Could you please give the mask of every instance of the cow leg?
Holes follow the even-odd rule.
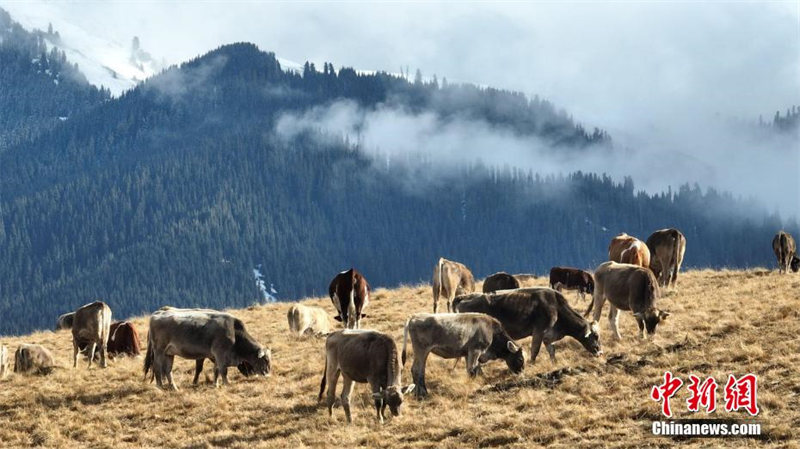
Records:
[[[374,404],[376,409],[378,421],[382,423],[384,422],[385,414],[386,402],[381,394],[381,388],[378,382],[375,381],[375,379],[370,379],[371,391],[372,389]]]
[[[609,321],[609,326],[610,330],[614,333],[614,335],[617,340],[621,340],[621,337],[618,328],[619,310],[612,304],[610,304]],[[598,316],[600,314],[594,313]]]
[[[197,359],[196,362],[195,372],[193,380],[193,384],[196,385],[198,384],[199,377],[203,369],[205,359],[201,358],[202,359]]]
[[[100,347],[100,363],[102,368],[107,368],[107,344],[101,344]]]
[[[638,317],[635,317],[637,324],[639,328],[639,337],[642,339],[646,338],[645,337],[645,323],[643,319]]]
[[[467,372],[470,377],[474,377],[480,373],[480,366],[479,359],[483,351],[479,349],[473,349],[468,351],[466,358],[466,364]]]
[[[329,416],[332,416],[332,412],[333,406],[335,402],[335,393],[340,371],[331,365],[326,368],[327,372],[326,374],[327,380],[327,405],[329,413]]]
[[[589,308],[583,316],[587,316],[590,311],[593,307],[593,320],[597,322],[600,318],[605,300],[605,296],[603,291],[595,290],[592,299],[592,303]]]
[[[178,388],[174,382],[172,371],[174,359],[174,356],[168,355],[164,357],[163,370],[167,379],[169,387],[173,390],[177,392]]]
[[[415,392],[417,398],[427,396],[427,389],[425,383],[425,375],[426,363],[429,352],[422,349],[414,348],[414,361],[411,368],[412,379],[416,385]]]
[[[543,339],[543,332],[535,332],[532,336],[531,351],[530,364],[533,365],[540,350]]]
[[[223,385],[225,386],[229,385],[227,374],[228,370],[228,366],[218,366],[218,369],[221,375]]]
[[[552,341],[544,341],[545,346],[550,357],[552,363],[556,365],[556,353],[554,345]]]
[[[93,342],[89,350],[88,354],[89,356],[88,367],[91,368],[92,363],[95,353],[97,347],[97,343]]]
[[[79,346],[77,341],[73,338],[73,350],[74,352],[73,357],[74,361],[73,368],[77,367],[78,356],[79,352]]]
[[[350,407],[350,397],[354,381],[346,375],[342,373],[343,386],[341,396],[341,400],[343,408],[345,412],[346,419],[348,424],[352,422]],[[383,422],[382,416],[378,415],[382,424]]]

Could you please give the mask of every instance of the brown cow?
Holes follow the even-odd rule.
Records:
[[[134,325],[126,321],[121,322],[115,322],[110,325],[110,337],[107,346],[108,355],[112,357],[119,355],[125,355],[136,356],[140,354],[141,346],[139,335]]]
[[[473,274],[465,265],[458,262],[448,260],[444,258],[440,258],[434,268],[433,281],[433,310],[436,314],[438,310],[438,303],[440,295],[445,295],[447,303],[447,312],[451,312],[451,305],[454,298],[460,295],[474,292],[475,288],[475,284]]]
[[[576,268],[566,267],[553,267],[550,271],[549,281],[551,288],[560,292],[562,288],[569,290],[578,290],[579,297],[584,301],[586,293],[593,294],[595,285],[593,275],[587,272]]]
[[[621,264],[611,261],[602,264],[594,271],[596,286],[592,301],[584,315],[588,315],[594,307],[593,317],[596,322],[600,317],[605,300],[608,299],[610,304],[609,321],[609,326],[617,339],[621,338],[618,328],[618,310],[632,311],[640,330],[640,335],[643,339],[645,329],[650,336],[654,335],[658,324],[669,316],[670,313],[656,309],[656,302],[659,296],[658,282],[650,269],[630,264]]]
[[[414,389],[413,384],[403,388],[401,384],[402,367],[398,355],[397,347],[391,336],[372,330],[356,330],[347,329],[330,334],[327,338],[325,367],[317,400],[321,400],[327,384],[327,405],[330,416],[335,399],[335,394],[338,377],[342,374],[343,382],[341,401],[348,423],[352,422],[350,410],[350,393],[355,382],[370,384],[379,421],[383,424],[385,408],[388,405],[393,416],[399,415],[404,395]]]
[[[672,228],[657,230],[650,235],[646,241],[646,246],[651,252],[651,259],[649,267],[659,281],[659,285],[665,287],[671,284],[675,288],[678,274],[684,258],[686,244],[686,238],[679,230]]]
[[[95,351],[99,346],[100,354],[100,363],[103,368],[107,367],[107,362],[106,358],[107,350],[107,345],[110,334],[111,314],[111,309],[103,302],[98,301],[84,305],[75,311],[72,327],[73,343],[74,354],[73,357],[74,362],[73,367],[77,367],[78,356],[81,347],[88,347],[89,368],[91,365],[95,355]]]
[[[53,369],[56,365],[55,360],[51,352],[41,345],[35,344],[21,344],[15,353],[15,361],[14,372],[19,373],[26,373],[47,374],[51,373]]]
[[[329,286],[329,296],[339,314],[333,318],[343,323],[346,328],[355,329],[360,328],[360,320],[367,316],[361,312],[367,307],[369,301],[370,287],[363,275],[353,268],[335,275]]]
[[[491,275],[484,280],[482,291],[486,293],[494,292],[500,290],[516,289],[520,287],[519,281],[513,276],[505,272],[499,272]]]
[[[792,236],[784,231],[779,231],[773,239],[772,244],[773,250],[778,261],[779,273],[787,273],[790,268],[795,272],[797,272],[800,264],[800,262],[796,263],[794,262],[796,251],[796,246],[795,241]]]
[[[620,263],[627,263],[641,266],[646,268],[650,268],[650,251],[646,244],[640,240],[625,233],[622,233],[613,238],[609,246],[609,260]]]

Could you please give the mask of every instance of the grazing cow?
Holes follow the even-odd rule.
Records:
[[[26,373],[47,374],[51,373],[56,364],[53,356],[49,350],[42,346],[37,344],[21,344],[15,352],[15,361],[14,372],[19,373]]]
[[[75,313],[76,312],[70,312],[61,315],[57,318],[56,331],[61,330],[72,329]]]
[[[520,287],[519,281],[513,276],[505,272],[498,272],[487,277],[484,281],[482,290],[485,294],[499,290],[515,289]]]
[[[526,274],[514,274],[513,276],[519,284],[519,288],[528,288],[537,286],[537,276],[533,274]]]
[[[287,314],[289,329],[298,336],[302,336],[305,332],[310,331],[314,334],[319,335],[324,335],[330,332],[331,328],[330,320],[327,312],[323,308],[306,306],[301,304],[295,304],[290,307]]]
[[[413,384],[403,388],[401,384],[402,367],[398,358],[396,344],[390,336],[373,330],[353,330],[347,329],[333,333],[327,336],[325,369],[321,382],[318,400],[321,400],[327,384],[327,405],[330,416],[335,401],[336,383],[341,372],[343,383],[341,401],[348,423],[352,422],[350,408],[350,395],[354,382],[369,383],[372,390],[374,402],[379,421],[383,424],[385,408],[388,405],[393,416],[399,415],[404,395],[413,390]]]
[[[650,251],[646,244],[640,240],[625,233],[622,233],[613,238],[609,246],[609,260],[620,263],[628,263],[641,266],[647,268],[650,266]]]
[[[434,268],[433,281],[433,309],[434,313],[438,313],[438,305],[439,297],[443,295],[446,299],[447,303],[447,311],[451,312],[451,303],[456,296],[468,293],[475,292],[475,283],[473,275],[469,269],[464,265],[458,262],[448,260],[444,258],[440,258]]]
[[[591,294],[594,292],[594,279],[591,273],[578,269],[569,267],[553,267],[550,271],[549,279],[550,287],[560,292],[562,288],[569,290],[576,290],[583,301],[586,293]]]
[[[174,356],[201,361],[196,366],[202,370],[202,360],[208,358],[215,362],[214,382],[218,387],[220,376],[224,385],[228,385],[227,372],[228,367],[247,363],[255,374],[267,375],[271,368],[271,352],[262,346],[248,334],[242,321],[227,313],[208,309],[181,309],[169,307],[164,307],[150,315],[148,345],[144,363],[145,378],[151,367],[158,387],[163,388],[165,379],[171,389],[177,390],[172,375]]]
[[[98,301],[85,305],[76,310],[74,315],[72,328],[73,344],[73,367],[77,367],[78,355],[82,347],[88,348],[87,355],[89,359],[88,365],[90,368],[95,355],[95,351],[99,346],[100,354],[100,364],[103,368],[107,367],[107,345],[110,334],[111,316],[111,309],[103,302]]]
[[[110,336],[107,349],[109,356],[113,357],[119,355],[125,355],[136,356],[140,354],[141,343],[138,332],[133,324],[127,321],[115,322],[110,325]]]
[[[428,395],[425,383],[425,369],[428,356],[430,352],[444,358],[455,358],[466,357],[467,372],[471,377],[480,373],[480,364],[495,359],[504,359],[511,372],[518,373],[524,369],[524,354],[506,332],[498,320],[482,313],[460,313],[434,314],[421,313],[411,316],[404,327],[402,362],[405,366],[407,341],[410,332],[414,358],[411,370],[413,382],[416,386],[416,394],[420,397]]]
[[[353,268],[336,275],[329,285],[329,296],[339,314],[334,319],[343,323],[346,328],[355,329],[360,328],[360,320],[367,316],[361,312],[367,307],[369,301],[370,287],[363,275]]]
[[[566,336],[570,336],[582,344],[586,350],[596,356],[602,354],[596,322],[589,323],[577,312],[570,307],[567,301],[561,293],[545,287],[521,289],[493,294],[479,294],[463,295],[455,299],[454,307],[457,312],[474,312],[485,313],[498,319],[510,337],[516,340],[532,335],[530,363],[534,363],[543,342],[546,347],[551,359],[555,363],[555,348],[552,343]]]
[[[4,378],[8,371],[9,366],[8,363],[8,350],[6,345],[0,345],[0,379]]]
[[[606,299],[610,301],[609,326],[617,339],[621,338],[618,329],[618,314],[619,310],[631,311],[636,319],[640,332],[640,337],[644,338],[645,328],[648,335],[654,335],[658,324],[667,318],[670,313],[656,309],[656,301],[659,296],[659,289],[657,280],[650,269],[630,264],[621,264],[611,261],[600,264],[595,273],[596,288],[594,293],[593,301],[584,315],[588,315],[594,307],[594,321],[599,320],[603,305]]]
[[[793,272],[797,272],[800,271],[800,258],[796,256],[794,256],[790,264],[790,267]]]
[[[790,268],[795,272],[800,268],[800,262],[795,263],[796,246],[795,241],[792,236],[784,231],[779,231],[773,239],[772,244],[773,250],[778,261],[779,273],[787,273]]]
[[[651,252],[651,259],[649,267],[659,281],[659,285],[665,287],[671,284],[674,288],[676,284],[678,273],[682,264],[685,252],[686,244],[686,237],[677,229],[670,228],[656,231],[650,235],[646,241],[646,246]]]

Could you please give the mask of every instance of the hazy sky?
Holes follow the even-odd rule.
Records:
[[[800,2],[625,2],[445,3],[217,2],[12,2],[0,0],[0,8],[41,17],[43,28],[49,20],[57,30],[61,20],[79,25],[98,35],[124,43],[139,35],[143,49],[170,62],[179,62],[229,42],[248,41],[293,61],[331,62],[360,69],[396,72],[406,66],[430,75],[538,94],[564,108],[587,126],[598,126],[609,131],[619,145],[645,149],[648,159],[669,151],[672,158],[688,156],[699,165],[697,172],[685,169],[666,171],[656,180],[635,177],[637,184],[652,190],[694,179],[704,185],[715,185],[744,195],[751,191],[783,214],[800,212],[800,150],[795,139],[755,143],[728,130],[731,119],[756,120],[760,114],[770,120],[776,111],[800,104]],[[785,158],[781,175],[757,182],[751,178],[770,178],[769,165]],[[788,207],[769,200],[774,190],[780,190],[780,202],[794,203]]]

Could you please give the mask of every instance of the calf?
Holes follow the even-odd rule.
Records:
[[[495,359],[504,359],[511,372],[520,373],[524,367],[524,357],[521,350],[507,334],[498,320],[487,315],[479,313],[463,313],[433,314],[419,313],[409,318],[404,329],[402,363],[405,365],[407,340],[410,333],[414,357],[411,370],[413,381],[416,386],[416,394],[420,397],[428,395],[425,380],[425,368],[428,355],[432,353],[444,358],[466,358],[467,372],[471,377],[480,373],[480,364]]]
[[[330,416],[335,399],[336,384],[340,373],[343,379],[341,399],[348,424],[352,422],[350,408],[350,395],[354,382],[370,384],[379,421],[383,424],[385,408],[388,405],[393,416],[399,415],[404,395],[413,390],[413,384],[403,388],[401,384],[402,367],[398,358],[396,344],[389,335],[370,330],[348,330],[333,332],[327,337],[325,369],[321,382],[318,400],[321,400],[327,384],[327,405]]]
[[[108,341],[107,349],[109,356],[113,357],[119,355],[123,355],[136,356],[140,354],[141,343],[139,335],[134,325],[126,320],[122,322],[115,322],[110,325],[110,337]]]
[[[329,296],[339,314],[334,319],[343,323],[346,328],[356,329],[360,328],[360,320],[367,315],[362,313],[369,303],[370,287],[363,275],[353,268],[336,275],[329,285]]]
[[[482,290],[484,293],[488,293],[500,290],[516,289],[520,287],[519,281],[513,276],[505,272],[498,272],[487,277],[484,281]]]
[[[434,268],[434,272],[432,281],[433,291],[433,312],[438,313],[438,304],[440,296],[444,296],[446,299],[447,312],[451,312],[451,304],[454,297],[462,294],[475,292],[475,284],[473,274],[464,264],[457,262],[448,260],[444,258],[440,258]]]
[[[92,303],[84,305],[75,311],[72,325],[73,347],[73,367],[77,367],[78,355],[82,347],[87,347],[89,349],[87,354],[89,359],[88,365],[90,368],[95,355],[95,351],[99,346],[100,354],[100,363],[103,368],[107,367],[107,345],[110,334],[111,316],[111,309],[103,302],[97,301]]]
[[[56,364],[53,356],[49,350],[42,346],[37,344],[21,344],[15,352],[15,361],[14,372],[19,373],[26,373],[47,374],[51,373]]]
[[[585,293],[592,294],[594,291],[594,279],[591,273],[578,269],[569,267],[551,267],[549,278],[550,287],[560,292],[562,288],[569,290],[578,290],[579,297],[585,301]]]
[[[609,321],[609,326],[617,339],[621,338],[618,328],[618,310],[631,311],[636,319],[640,332],[640,336],[644,337],[645,328],[649,336],[654,335],[658,324],[669,316],[668,312],[658,310],[655,305],[659,295],[658,282],[650,269],[630,264],[621,264],[611,261],[600,265],[595,272],[596,288],[593,297],[593,301],[584,315],[588,315],[594,307],[594,321],[599,320],[605,300],[608,299],[610,304]]]
[[[494,317],[498,320],[511,338],[517,340],[532,335],[530,363],[534,363],[543,342],[546,347],[553,363],[555,363],[555,348],[552,343],[568,335],[580,342],[588,352],[596,356],[602,354],[596,322],[589,323],[574,310],[569,305],[561,293],[548,288],[528,288],[492,294],[478,294],[464,295],[455,299],[454,307],[457,312],[475,312],[484,313]]]
[[[287,317],[290,330],[298,336],[302,336],[305,332],[310,331],[314,334],[319,335],[324,335],[330,332],[331,326],[328,314],[324,309],[317,307],[312,307],[299,304],[295,304],[290,307],[287,313]]]

